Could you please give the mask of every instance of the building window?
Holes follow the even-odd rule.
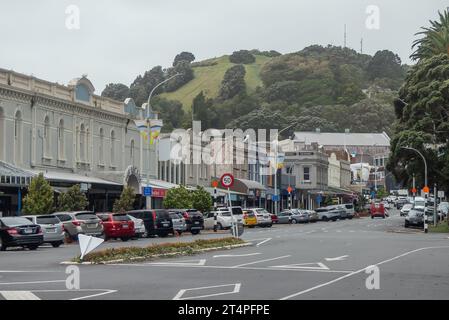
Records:
[[[15,115],[14,126],[14,160],[16,164],[21,163],[22,151],[22,115],[20,111],[17,111]]]
[[[310,180],[310,167],[304,167],[303,170],[303,179],[305,182],[309,182]]]
[[[51,153],[50,148],[50,142],[51,144],[50,137],[50,120],[48,116],[46,116],[44,122],[44,138],[43,136],[44,142],[44,157],[49,158]]]
[[[135,142],[132,138],[130,145],[130,160],[132,165],[134,165],[134,158],[135,154],[134,150],[135,146]]]
[[[115,162],[115,133],[112,129],[111,134],[111,138],[110,136],[111,142],[110,154],[111,162],[111,166],[114,166]]]
[[[58,158],[61,160],[65,158],[64,141],[64,121],[62,118],[59,122],[58,129]]]
[[[89,102],[90,102],[90,93],[88,89],[85,85],[81,84],[80,84],[76,86],[75,93],[76,100],[80,101]]]
[[[103,128],[100,128],[100,131],[99,136],[100,134],[99,141],[99,163],[100,165],[104,165],[104,132]]]
[[[83,124],[82,123],[80,127],[79,138],[79,157],[80,161],[85,161],[85,125]]]

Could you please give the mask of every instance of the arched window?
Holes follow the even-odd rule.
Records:
[[[21,163],[22,157],[22,113],[18,110],[15,115],[14,124],[14,162],[17,164]]]
[[[102,165],[104,164],[104,132],[103,128],[100,128],[100,131],[99,136],[100,134],[99,141],[99,164]]]
[[[81,161],[85,161],[85,125],[83,124],[82,123],[80,127],[79,138],[79,145],[80,159]]]
[[[0,160],[5,160],[4,157],[4,142],[5,138],[4,129],[4,113],[3,108],[0,107]]]
[[[115,163],[115,133],[113,129],[111,132],[111,147],[110,151],[111,151],[110,157],[111,159],[111,165],[114,165]]]
[[[135,142],[134,139],[132,139],[130,145],[130,156],[131,164],[134,165],[134,160],[135,154],[134,150],[135,146]]]
[[[58,129],[58,159],[60,159],[60,160],[65,158],[65,154],[64,133],[65,135],[64,128],[64,121],[62,118],[59,122]]]
[[[51,147],[50,142],[51,144],[50,137],[50,120],[48,116],[46,116],[44,120],[44,137],[43,135],[44,143],[44,156],[48,158],[49,156],[50,158],[51,153],[50,149]]]

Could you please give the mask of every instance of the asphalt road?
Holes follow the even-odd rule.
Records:
[[[237,249],[211,252],[199,255],[166,259],[145,263],[106,265],[80,265],[80,290],[70,290],[66,288],[66,266],[60,265],[61,261],[69,260],[78,254],[78,246],[66,245],[59,248],[41,247],[37,251],[15,250],[0,253],[0,299],[213,299],[253,299],[257,300],[274,299],[447,299],[449,295],[449,239],[447,234],[424,234],[421,230],[403,229],[403,219],[395,212],[386,220],[365,218],[333,222],[323,222],[301,225],[276,225],[268,229],[246,229],[243,238],[251,242],[252,246]],[[148,239],[124,243],[118,241],[105,243],[101,247],[141,245],[158,242],[177,241],[190,241],[200,238],[222,237],[223,234],[204,234],[199,236],[186,235],[180,238]],[[377,272],[367,274],[366,269],[371,266],[378,266],[379,282],[373,279]],[[368,289],[366,285],[367,281],[372,289]]]

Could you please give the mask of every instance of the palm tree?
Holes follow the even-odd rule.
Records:
[[[439,21],[430,21],[431,27],[423,27],[421,32],[419,32],[415,35],[422,35],[423,37],[414,41],[412,48],[417,50],[415,50],[411,57],[414,60],[419,60],[425,58],[429,58],[436,55],[445,53],[449,55],[449,8],[442,13],[438,11],[439,17]]]

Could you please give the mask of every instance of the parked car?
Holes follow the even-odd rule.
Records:
[[[244,211],[243,214],[243,218],[244,226],[251,228],[254,228],[256,225],[257,227],[257,219],[254,213],[252,212]],[[271,215],[273,223],[275,223],[273,219],[273,215]]]
[[[126,213],[138,219],[142,219],[144,223],[147,233],[147,237],[156,236],[163,237],[167,237],[171,233],[173,233],[173,224],[168,211],[164,209],[144,209],[140,210],[133,210]]]
[[[77,241],[78,234],[82,234],[90,236],[100,237],[103,236],[104,232],[103,226],[101,221],[93,212],[89,211],[81,211],[77,212],[59,212],[51,214],[55,216],[63,223],[66,236],[71,238]]]
[[[441,202],[438,206],[438,211],[441,212],[442,215],[445,219],[448,215],[449,211],[449,202]]]
[[[31,250],[35,250],[44,242],[43,232],[40,226],[23,217],[2,217],[0,220],[0,250],[5,251],[9,247],[15,247],[19,246],[25,248],[25,247]]]
[[[271,215],[266,209],[262,208],[249,208],[245,209],[245,211],[253,213],[256,217],[257,221],[257,225],[260,227],[271,227],[273,223],[271,217]]]
[[[352,219],[355,215],[355,211],[354,204],[352,203],[346,203],[348,204],[344,204],[344,206],[346,210],[347,214],[347,218],[350,219]]]
[[[340,214],[338,211],[332,210],[326,207],[322,207],[322,208],[315,209],[316,213],[317,213],[320,220],[323,221],[336,221],[340,218]]]
[[[37,216],[22,216],[35,224],[40,226],[43,233],[44,243],[49,243],[56,248],[63,244],[65,236],[64,231],[64,227],[62,223],[59,218],[51,215],[41,215]]]
[[[119,238],[123,241],[127,241],[135,236],[134,223],[132,219],[125,213],[97,213],[97,215],[101,220],[103,225],[104,231],[104,237],[106,241],[110,239],[117,239]]]
[[[424,215],[424,211],[419,209],[411,209],[408,213],[405,219],[404,227],[407,228],[411,226],[423,227]]]
[[[373,202],[371,205],[370,212],[372,220],[373,219],[377,217],[380,217],[384,219],[387,217],[387,213],[383,203]]]
[[[309,222],[316,222],[320,220],[319,217],[318,213],[316,211],[312,210],[306,210],[306,211],[308,214],[309,218]]]
[[[413,207],[413,205],[409,203],[405,204],[401,209],[400,212],[400,216],[407,216],[409,212]]]
[[[315,210],[319,217],[319,220],[326,221],[335,221],[339,219],[340,217],[340,212],[339,212],[336,210],[330,210],[330,208],[324,207],[323,207]]]
[[[299,223],[307,223],[309,220],[308,214],[305,210],[293,209],[289,209],[281,212],[280,212],[278,216],[279,222],[283,224],[288,223],[294,224]]]
[[[407,202],[408,204],[408,200],[407,197],[403,196],[399,196],[397,199],[396,203],[396,207],[398,210],[402,208]]]
[[[185,220],[186,224],[186,231],[188,231],[192,233],[193,234],[199,234],[202,229],[204,229],[204,218],[202,213],[197,210],[193,209],[170,209],[170,212],[173,212],[181,214]]]
[[[339,215],[339,219],[345,220],[343,219],[349,218],[349,215],[347,211],[345,206],[343,205],[333,205],[326,207],[331,211],[337,212]]]
[[[386,200],[381,202],[383,203],[383,204],[385,208],[386,209],[391,209],[391,207],[390,203]]]
[[[187,230],[187,226],[186,222],[184,218],[180,213],[168,211],[173,224],[173,228],[174,232],[177,232],[179,236],[180,235]]]
[[[149,235],[148,234],[145,227],[144,221],[141,219],[136,218],[130,215],[127,216],[134,222],[134,233],[136,238],[145,238]]]
[[[215,214],[217,217],[217,228],[220,230],[228,229],[231,228],[233,219],[232,220],[231,212],[229,211],[213,211],[206,213],[204,216],[204,228],[207,229],[212,229],[214,228],[215,220]],[[235,215],[237,216],[234,216],[234,222],[238,222],[243,223],[243,217],[239,215]]]

